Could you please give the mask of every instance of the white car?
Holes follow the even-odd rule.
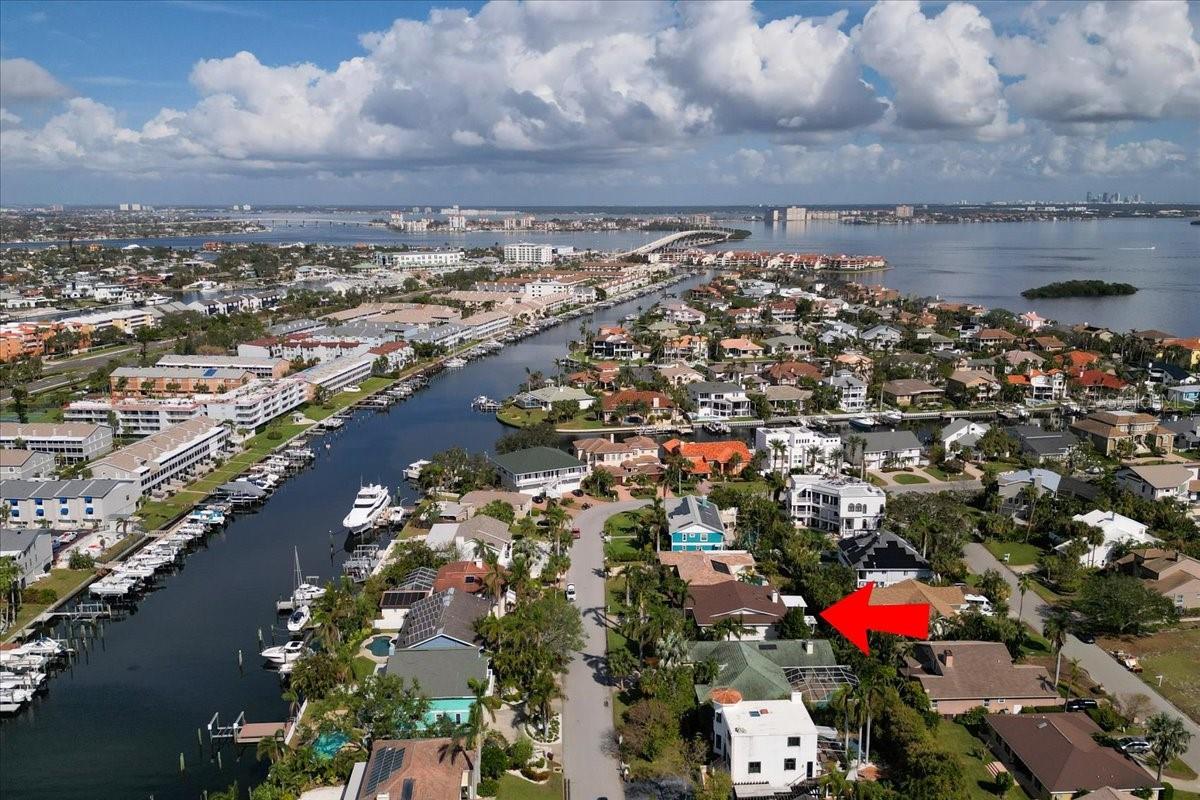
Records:
[[[574,602],[576,599],[576,586],[572,583],[568,583],[566,587],[565,593],[567,601]]]

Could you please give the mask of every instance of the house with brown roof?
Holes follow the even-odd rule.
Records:
[[[967,597],[967,593],[961,586],[933,586],[915,579],[907,579],[897,583],[873,588],[870,600],[871,606],[925,604],[929,606],[931,622],[935,628],[941,628],[944,621],[957,616],[970,607]]]
[[[741,575],[753,572],[756,562],[752,554],[743,550],[678,551],[664,551],[656,553],[660,563],[674,571],[676,575],[690,586],[704,586],[734,581],[738,580]]]
[[[987,328],[979,331],[974,338],[975,342],[979,348],[987,348],[1002,345],[1007,345],[1015,342],[1018,338],[1013,334],[1003,329]]]
[[[349,800],[460,800],[474,796],[478,778],[473,759],[449,738],[424,739],[381,739],[373,741],[368,761],[355,763],[342,798]]]
[[[984,370],[976,369],[956,369],[947,380],[947,392],[953,396],[974,398],[978,400],[989,399],[998,394],[1000,390],[1000,382],[990,373]]]
[[[1070,424],[1071,431],[1082,437],[1089,439],[1099,452],[1106,457],[1115,455],[1124,449],[1130,454],[1145,453],[1154,448],[1167,455],[1173,451],[1174,433],[1160,425],[1157,418],[1148,414],[1123,410],[1113,411],[1097,411]]]
[[[606,422],[611,424],[640,425],[653,421],[669,421],[676,417],[676,406],[667,395],[657,391],[622,390],[603,396],[600,400],[602,412]]]
[[[597,437],[578,439],[573,442],[574,453],[578,459],[591,466],[608,465],[619,466],[628,461],[644,459],[651,459],[657,463],[659,446],[654,440],[644,436],[634,436],[619,442],[611,441],[607,438]]]
[[[1089,716],[1079,713],[1053,713],[1047,714],[989,715],[985,720],[986,738],[992,750],[1031,797],[1041,800],[1068,800],[1079,793],[1107,788],[1125,791],[1149,790],[1151,800],[1160,798],[1162,788],[1146,771],[1111,747],[1099,744],[1094,737],[1103,732]]]
[[[1035,665],[1014,664],[1005,645],[997,642],[965,641],[918,642],[901,672],[920,683],[929,697],[932,709],[943,716],[956,716],[981,706],[991,713],[1019,713],[1022,707],[1062,705],[1063,701],[1045,668]]]
[[[747,641],[773,638],[774,627],[788,611],[777,590],[770,586],[755,585],[737,580],[690,587],[688,597],[684,603],[684,612],[703,630],[709,629],[725,620],[736,620],[748,630],[740,638]]]
[[[741,337],[721,339],[720,344],[720,349],[724,358],[737,359],[757,358],[763,355],[764,348],[749,339]]]
[[[1200,561],[1173,549],[1142,548],[1131,551],[1111,564],[1115,569],[1141,579],[1147,588],[1171,600],[1176,608],[1182,610],[1200,609]]]
[[[438,569],[433,588],[434,592],[442,592],[452,588],[466,593],[475,594],[484,591],[484,584],[483,579],[489,570],[482,563],[474,561],[454,561],[443,565]]]
[[[944,394],[942,389],[920,379],[896,379],[887,381],[882,384],[882,393],[885,401],[897,407],[902,408],[932,402],[940,402]]]
[[[805,380],[818,381],[823,377],[823,371],[818,367],[806,362],[794,361],[784,361],[765,368],[762,374],[771,384],[795,386]]]
[[[515,518],[518,519],[528,514],[532,508],[532,498],[528,495],[518,492],[493,490],[474,490],[463,495],[459,499],[460,504],[469,507],[472,514],[481,510],[491,502],[499,501],[512,507],[515,513]]]

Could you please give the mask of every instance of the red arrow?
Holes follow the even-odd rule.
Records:
[[[840,600],[820,613],[821,617],[856,646],[865,654],[869,654],[868,630],[882,632],[923,639],[928,638],[930,610],[929,604],[878,605],[873,607],[869,603],[874,585],[873,581]]]

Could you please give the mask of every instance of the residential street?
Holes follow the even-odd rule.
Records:
[[[1111,695],[1123,697],[1140,693],[1148,697],[1155,711],[1165,711],[1183,720],[1184,724],[1193,735],[1189,749],[1181,758],[1194,770],[1200,771],[1200,725],[1186,716],[1139,678],[1122,666],[1100,647],[1082,642],[1069,634],[1063,650],[1064,665],[1070,659],[1077,659],[1082,668]],[[965,560],[971,572],[979,574],[988,569],[996,569],[1011,587],[1010,615],[1016,618],[1021,602],[1017,586],[1017,576],[980,544],[972,542],[964,547]],[[1048,604],[1032,591],[1026,593],[1022,618],[1040,632]]]
[[[564,686],[566,697],[563,715],[563,759],[565,775],[570,784],[570,800],[593,800],[600,797],[616,800],[624,797],[624,786],[619,771],[619,760],[616,754],[611,707],[608,703],[610,693],[605,671],[606,634],[603,619],[605,596],[603,569],[604,558],[602,534],[605,521],[614,514],[646,505],[646,501],[627,501],[615,503],[599,504],[579,514],[572,523],[581,529],[581,537],[572,547],[568,581],[574,583],[582,616],[585,641],[583,653],[576,656],[569,669]]]

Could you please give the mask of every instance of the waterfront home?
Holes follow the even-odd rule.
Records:
[[[1000,391],[1000,383],[991,373],[980,369],[956,369],[947,380],[947,391],[952,396],[965,399],[976,400],[986,400],[995,397]]]
[[[1141,579],[1147,588],[1169,599],[1175,607],[1181,611],[1200,609],[1200,561],[1174,549],[1140,548],[1131,551],[1110,564],[1117,570]]]
[[[705,498],[691,495],[667,500],[665,506],[672,551],[707,551],[724,549],[726,533],[719,509]]]
[[[778,385],[765,385],[759,388],[762,395],[770,406],[773,413],[778,414],[797,414],[804,410],[811,400],[813,392],[807,389],[802,389],[796,386]]]
[[[399,631],[395,649],[418,649],[427,650],[460,647],[477,649],[483,644],[474,628],[476,621],[491,611],[492,601],[479,596],[452,588],[442,592],[434,593],[411,604]]]
[[[849,456],[848,460],[862,464],[868,469],[881,470],[885,468],[906,468],[916,466],[922,463],[922,447],[920,442],[911,430],[893,430],[868,432],[856,434],[863,442],[857,443],[851,441],[852,433],[843,437],[844,449]]]
[[[596,359],[626,361],[645,359],[649,358],[649,351],[641,345],[634,341],[622,327],[608,328],[602,327],[592,343],[592,357]]]
[[[677,363],[657,367],[657,371],[670,386],[678,387],[704,381],[704,375],[695,369],[685,364]]]
[[[1062,371],[1055,369],[1045,371],[1034,369],[1026,373],[1011,374],[1006,376],[1006,382],[1011,385],[1021,387],[1024,391],[1026,402],[1035,403],[1046,403],[1058,401],[1064,398],[1066,391],[1066,377]]]
[[[889,531],[881,530],[861,534],[838,542],[838,560],[855,571],[857,589],[873,582],[877,586],[886,586],[906,580],[930,580],[935,576],[929,563],[908,541]]]
[[[695,408],[690,417],[696,421],[704,421],[728,419],[751,416],[751,403],[744,389],[740,384],[729,382],[715,382],[703,381],[691,383],[687,386],[687,392]]]
[[[795,386],[804,381],[819,381],[824,375],[820,368],[806,362],[792,361],[784,361],[768,366],[762,373],[763,377],[772,384]]]
[[[14,587],[19,590],[50,572],[53,559],[53,535],[44,529],[20,529],[0,528],[0,559],[10,559],[16,570]]]
[[[919,682],[930,699],[931,710],[943,716],[956,716],[981,706],[990,713],[1018,713],[1026,706],[1056,706],[1064,703],[1044,666],[1014,664],[1005,644],[996,642],[974,641],[937,641],[915,643],[912,656],[906,658],[902,674]]]
[[[746,338],[727,338],[721,340],[719,344],[722,357],[729,359],[751,359],[761,357],[763,353],[763,347]]]
[[[5,422],[0,428],[0,448],[9,449],[24,449],[51,455],[57,460],[70,463],[90,461],[111,450],[113,443],[113,430],[106,425],[74,423],[23,423]]]
[[[370,757],[365,761],[354,764],[342,798],[352,800],[468,800],[476,796],[478,772],[473,763],[474,758],[451,738],[432,738],[428,739],[379,739],[372,741]]]
[[[882,392],[885,402],[900,408],[927,403],[940,403],[944,393],[942,389],[920,379],[897,379],[884,382],[882,386]]]
[[[634,436],[617,443],[601,437],[577,439],[572,444],[576,457],[591,467],[606,465],[618,467],[629,461],[650,460],[657,462],[659,444],[649,437]]]
[[[397,631],[401,629],[409,611],[418,602],[431,596],[437,577],[437,571],[429,567],[421,567],[410,571],[396,587],[384,590],[380,599],[380,616],[374,623],[375,629],[387,631]]]
[[[1089,369],[1081,371],[1073,378],[1072,382],[1081,392],[1086,399],[1092,400],[1113,397],[1122,393],[1131,386],[1128,382],[1111,373],[1096,369]]]
[[[802,425],[782,427],[759,427],[755,429],[755,450],[764,454],[766,464],[771,469],[787,473],[798,470],[815,471],[836,471],[839,459],[837,455],[842,449],[842,441],[837,435],[825,434]]]
[[[0,449],[0,480],[28,480],[52,476],[55,470],[55,458],[49,454],[26,449]]]
[[[798,336],[790,335],[782,335],[765,339],[764,343],[773,355],[809,355],[813,349],[812,343]]]
[[[532,500],[528,495],[518,492],[485,489],[483,490],[474,490],[463,495],[459,499],[459,503],[468,508],[470,514],[477,513],[490,503],[498,501],[507,505],[513,509],[516,520],[526,515],[532,510]]]
[[[1077,434],[1090,440],[1103,456],[1144,454],[1153,451],[1167,455],[1173,452],[1174,433],[1168,429],[1161,427],[1157,418],[1151,415],[1132,411],[1119,410],[1115,411],[1097,411],[1070,424],[1070,429]]]
[[[596,398],[584,390],[569,386],[548,386],[519,394],[514,399],[514,404],[520,408],[527,410],[539,410],[550,411],[555,403],[568,402],[576,402],[581,410],[587,410],[595,403]]]
[[[939,438],[943,446],[947,451],[960,450],[966,448],[974,448],[982,437],[991,427],[989,423],[978,422],[966,419],[958,419],[946,425],[939,434]]]
[[[1198,464],[1159,464],[1157,465],[1136,465],[1124,467],[1118,470],[1115,476],[1118,486],[1142,498],[1154,501],[1169,500],[1185,504],[1194,503],[1200,488],[1198,480]]]
[[[1070,457],[1079,445],[1079,440],[1069,432],[1046,430],[1036,425],[1025,424],[1008,427],[1005,431],[1016,440],[1021,452],[1031,457],[1039,464],[1048,461],[1063,461]]]
[[[865,410],[867,406],[867,384],[853,373],[842,369],[832,376],[822,379],[821,383],[834,389],[838,395],[838,409],[850,413],[857,413]]]
[[[1159,540],[1148,533],[1148,526],[1116,512],[1095,509],[1085,514],[1077,514],[1071,519],[1101,530],[1103,534],[1103,540],[1094,546],[1090,546],[1079,558],[1081,565],[1090,567],[1103,568],[1107,566],[1114,550],[1118,544],[1128,547],[1144,546],[1158,544]],[[1071,544],[1069,540],[1058,544],[1055,549],[1061,552]]]
[[[669,551],[658,551],[656,555],[660,564],[674,571],[675,575],[691,586],[698,586],[740,580],[742,575],[753,576],[756,564],[753,554],[743,550],[732,550],[686,551],[673,549]]]
[[[511,490],[534,496],[561,497],[580,488],[580,484],[591,470],[585,463],[557,449],[548,447],[534,447],[503,454],[494,455],[489,458],[497,469],[503,486]]]
[[[1104,732],[1087,714],[1059,712],[1047,714],[992,714],[985,717],[985,741],[1025,791],[1037,800],[1069,800],[1081,793],[1107,787],[1123,791],[1148,791],[1151,800],[1159,798],[1162,787],[1136,762],[1106,744],[1096,741]]]
[[[834,533],[840,539],[879,529],[883,521],[886,497],[882,489],[857,479],[834,475],[797,474],[789,476],[786,482],[787,492],[786,499],[790,516],[797,526]]]
[[[135,482],[108,479],[36,480],[7,480],[0,484],[0,502],[8,507],[8,518],[0,521],[0,525],[28,526],[39,525],[73,526],[85,523],[97,524],[108,521],[127,518],[135,514],[140,493]]]
[[[222,456],[230,438],[230,429],[206,416],[198,416],[170,427],[114,452],[91,465],[91,472],[98,478],[132,482],[139,494],[146,495],[163,488],[172,481],[188,479],[209,468]]]
[[[663,452],[669,455],[679,455],[688,462],[688,469],[692,474],[700,476],[722,475],[727,476],[740,474],[748,465],[751,459],[751,453],[745,443],[739,440],[732,440],[701,442],[685,442],[678,439],[671,439],[663,444]]]
[[[617,425],[643,425],[655,422],[670,422],[676,417],[675,405],[671,398],[661,392],[655,391],[625,389],[601,397],[600,401],[605,423]]]
[[[712,738],[714,753],[728,768],[736,796],[755,796],[792,795],[801,784],[808,784],[820,777],[821,769],[818,757],[818,733],[799,692],[794,692],[785,700],[746,700],[736,689],[719,689],[712,692],[710,698],[714,708]]]
[[[703,632],[724,621],[735,620],[743,627],[743,634],[734,638],[747,641],[774,639],[774,628],[788,611],[788,605],[784,603],[777,589],[767,585],[752,584],[740,581],[733,581],[699,586],[691,586],[683,606],[685,613]],[[803,607],[803,599],[796,598],[798,607]]]
[[[461,647],[439,650],[398,650],[388,658],[384,673],[402,677],[405,681],[418,683],[421,694],[430,702],[425,717],[426,726],[434,726],[441,717],[457,724],[465,724],[468,720],[475,697],[468,681],[474,680],[488,686],[488,693],[492,693],[493,677],[486,657],[480,649]]]
[[[488,568],[481,561],[469,560],[462,561],[451,561],[439,567],[433,588],[434,592],[444,592],[451,588],[470,594],[477,594],[484,591],[484,577],[488,572]]]
[[[793,691],[803,688],[811,703],[823,704],[838,686],[834,672],[837,664],[830,642],[826,640],[776,640],[770,642],[733,640],[689,642],[686,662],[695,665],[709,660],[718,664],[718,671],[711,684],[695,684],[695,697],[700,702],[709,701],[712,691],[724,688],[736,689],[746,700],[774,700],[790,698]],[[819,674],[823,687],[808,683],[806,673]]]

